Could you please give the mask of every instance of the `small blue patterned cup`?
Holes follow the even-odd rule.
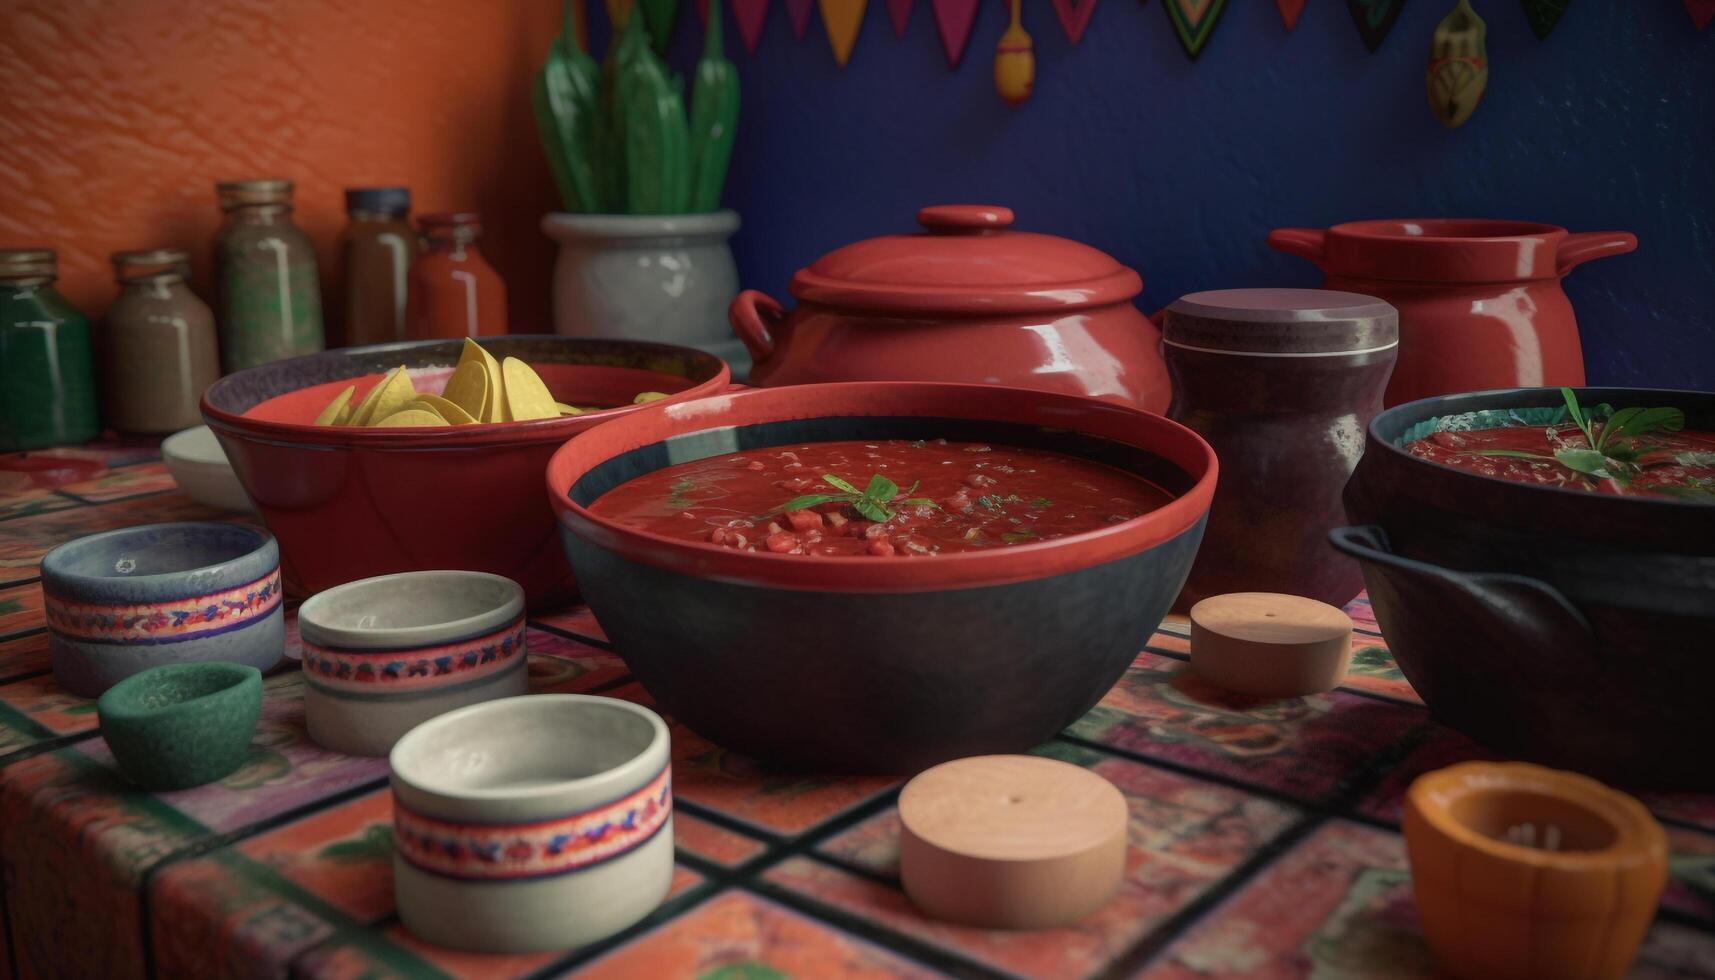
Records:
[[[278,548],[271,534],[237,525],[206,521],[132,527],[83,537],[55,548],[44,557],[41,568],[53,672],[58,683],[73,694],[95,698],[118,681],[151,667],[180,662],[224,661],[249,665],[265,671],[276,665],[284,654],[284,622]]]

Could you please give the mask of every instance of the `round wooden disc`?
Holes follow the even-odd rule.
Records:
[[[903,887],[916,905],[930,917],[989,928],[1044,928],[1076,922],[1105,903],[1119,886],[1125,864],[1128,812],[1124,798],[1111,783],[1089,770],[1068,763],[1033,756],[999,755],[960,759],[936,766],[916,776],[902,790],[898,805],[902,825],[900,865]]]
[[[1343,680],[1350,657],[1351,620],[1340,608],[1305,597],[1273,593],[1232,593],[1203,599],[1191,608],[1191,670],[1201,678],[1227,690],[1262,697],[1278,698],[1302,696],[1332,689]]]

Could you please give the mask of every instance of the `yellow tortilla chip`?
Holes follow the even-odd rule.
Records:
[[[407,409],[392,414],[373,424],[373,427],[407,427],[430,426],[443,426],[447,423],[439,416],[431,412],[418,409]]]
[[[469,362],[482,364],[488,377],[487,399],[480,413],[471,410],[469,406],[461,403],[472,416],[484,422],[511,421],[503,395],[504,387],[501,366],[486,350],[467,337],[464,342],[458,368]]]
[[[640,392],[635,396],[633,404],[642,404],[667,398],[669,396],[665,393],[652,391]]]
[[[574,416],[584,414],[586,410],[580,408],[556,401],[555,406],[561,415],[567,415]]]
[[[401,366],[393,372],[392,376],[384,384],[378,398],[372,407],[369,424],[374,424],[373,420],[386,418],[399,412],[416,397],[414,386],[405,367]]]
[[[433,412],[441,417],[445,422],[457,425],[472,424],[476,421],[462,406],[441,396],[429,394],[420,394],[405,408],[410,409],[416,408]]]
[[[483,420],[485,409],[491,396],[489,375],[479,358],[466,363],[461,363],[447,382],[441,399],[456,405],[473,421]]]
[[[348,424],[356,426],[366,425],[373,416],[374,407],[382,392],[392,380],[394,376],[400,369],[392,369],[370,388],[354,409]]]
[[[356,385],[349,385],[320,412],[314,421],[314,425],[340,425],[342,416],[348,417],[351,411],[350,402],[356,390]]]
[[[516,358],[506,357],[502,365],[505,388],[505,398],[510,420],[527,420],[557,417],[560,413],[556,402],[544,383],[528,365]]]

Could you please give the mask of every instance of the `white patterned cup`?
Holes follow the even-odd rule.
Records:
[[[466,705],[525,694],[528,680],[523,589],[503,576],[469,571],[417,571],[358,580],[317,593],[300,607],[298,621],[303,644],[306,722],[312,740],[335,751],[366,756],[386,756],[400,737],[422,722]]]
[[[610,698],[564,694],[509,698],[459,709],[424,723],[399,740],[391,753],[397,909],[407,929],[427,942],[456,949],[486,952],[524,952],[582,946],[621,931],[656,909],[667,893],[674,865],[669,731],[659,716],[642,706]]]

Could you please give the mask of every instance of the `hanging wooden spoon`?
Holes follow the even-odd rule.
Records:
[[[1022,0],[1011,0],[1011,22],[997,44],[994,66],[994,79],[996,88],[1002,99],[1010,105],[1017,106],[1027,100],[1032,91],[1035,72],[1032,38],[1022,25],[1021,18]]]

